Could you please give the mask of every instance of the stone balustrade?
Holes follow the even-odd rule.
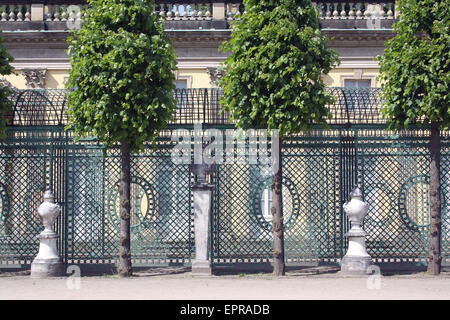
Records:
[[[395,1],[384,1],[380,2],[368,1],[313,1],[313,5],[319,10],[321,20],[322,19],[392,19],[396,18]]]
[[[1,12],[0,17],[1,17],[0,21],[7,21],[14,22],[19,21],[17,22],[26,21],[31,21],[31,5],[29,4],[7,4],[5,5],[1,5],[0,8]]]
[[[155,5],[155,11],[159,16],[168,20],[209,20],[213,18],[212,11],[213,13],[213,4],[209,3],[198,3],[192,4],[184,3],[180,2],[179,4],[169,3],[163,3]]]
[[[246,12],[241,0],[224,0],[224,2],[216,2],[216,0],[199,0],[198,2],[190,0],[183,1],[163,0],[158,0],[153,11],[167,22],[182,20],[190,21],[209,20],[231,21],[237,19],[240,13]],[[83,10],[86,6],[85,1],[81,0],[74,0],[72,6],[69,1],[60,1],[68,4],[6,4],[0,5],[0,20],[4,22],[20,22],[33,21],[50,22],[83,21]],[[325,0],[323,1],[313,1],[313,5],[319,10],[320,17],[323,22],[337,20],[371,20],[375,19],[386,20],[393,20],[397,15],[395,0],[385,1],[335,1]],[[362,24],[356,23],[356,29]],[[48,2],[51,3],[59,3],[56,1]]]
[[[88,5],[46,5],[44,8],[44,15],[43,19],[46,21],[66,21],[83,20],[83,9]]]

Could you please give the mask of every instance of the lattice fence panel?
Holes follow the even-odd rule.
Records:
[[[311,136],[303,137],[293,137],[285,141],[283,149],[283,183],[288,191],[283,197],[285,202],[283,204],[285,217],[285,252],[287,262],[295,261],[302,262],[335,262],[339,258],[341,241],[339,195],[339,137],[322,137],[313,132]]]
[[[104,217],[104,183],[105,167],[102,148],[94,143],[86,142],[72,145],[69,149],[67,166],[68,178],[68,205],[67,228],[66,242],[67,250],[67,263],[89,262],[93,262],[97,260],[111,259],[116,254],[115,247],[111,245],[108,241],[113,235],[108,234]]]
[[[154,150],[151,146],[140,154],[132,157],[131,206],[131,236],[132,258],[135,265],[146,264],[189,263],[193,252],[193,228],[192,199],[190,190],[191,176],[188,165],[173,164],[170,155],[170,148],[160,141],[158,150]],[[119,208],[120,202],[119,188],[120,172],[120,151],[116,149],[109,150],[104,158],[102,150],[89,147],[78,151],[71,156],[72,183],[69,187],[71,198],[71,218],[69,224],[69,258],[75,261],[94,263],[111,263],[117,259],[119,240],[120,212]]]
[[[369,210],[364,222],[364,228],[369,234],[367,241],[368,252],[377,262],[424,262],[428,251],[429,243],[429,171],[428,132],[419,130],[391,134],[381,131],[359,131],[358,144],[359,152],[358,156],[359,178],[363,185],[365,201],[369,203]]]
[[[213,240],[213,256],[215,262],[267,262],[271,256],[273,245],[271,226],[264,218],[260,210],[256,209],[261,201],[261,193],[265,190],[266,182],[259,166],[246,163],[220,164],[217,169],[214,181],[216,185],[215,192],[215,199]]]
[[[18,130],[12,129],[8,130],[6,143],[2,143],[0,149],[0,195],[1,199],[0,208],[0,260],[2,264],[26,265],[31,263],[38,251],[39,244],[37,236],[43,229],[40,219],[37,213],[37,207],[41,204],[44,191],[51,185],[52,173],[50,169],[54,160],[53,145],[56,141],[50,131],[32,128]]]

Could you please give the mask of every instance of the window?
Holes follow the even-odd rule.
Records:
[[[344,87],[349,88],[370,88],[371,86],[371,80],[367,79],[362,80],[356,79],[344,79]]]
[[[361,111],[367,108],[370,104],[369,93],[367,90],[358,91],[356,92],[349,92],[346,98],[347,106],[347,112],[353,112],[357,110]],[[344,79],[344,88],[361,89],[369,89],[371,86],[371,79]]]
[[[269,185],[269,187],[265,188],[261,196],[261,212],[264,220],[268,222],[272,222],[273,218],[271,210],[273,201],[272,200],[272,189]],[[290,190],[284,184],[282,187],[282,194],[283,198],[282,202],[283,204],[283,216],[286,224],[289,219],[293,209],[293,197]]]
[[[175,81],[176,87],[176,89],[187,89],[187,80],[177,80]]]
[[[263,192],[261,199],[261,206],[262,214],[264,219],[269,222],[272,221],[272,215],[271,211],[272,203],[272,192],[271,188],[266,188]]]

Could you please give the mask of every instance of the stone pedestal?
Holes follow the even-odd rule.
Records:
[[[60,212],[60,206],[54,203],[54,197],[52,191],[46,191],[44,195],[44,202],[39,206],[38,211],[39,214],[42,219],[45,229],[37,236],[40,241],[39,252],[38,254],[31,264],[31,278],[42,278],[62,276],[64,273],[64,266],[61,258],[58,256],[56,243],[59,236],[53,231],[53,224],[55,223],[56,219]]]
[[[341,273],[344,274],[364,275],[372,273],[367,271],[369,267],[374,264],[370,256],[366,251],[365,238],[368,234],[361,229],[352,229],[344,235],[349,238],[349,243],[348,250],[346,254],[341,262]]]
[[[192,272],[195,274],[211,275],[212,273],[211,261],[209,255],[210,229],[211,202],[213,185],[205,183],[197,183],[192,187],[194,202],[194,221],[195,243],[195,259],[192,263]]]
[[[39,253],[33,261],[31,265],[31,278],[42,278],[58,276],[62,276],[63,274],[64,268],[62,260],[58,255],[57,252],[56,242],[58,238],[58,235],[54,233],[52,234],[44,234],[44,232],[37,237],[41,240],[40,241]]]
[[[368,269],[374,263],[366,250],[365,240],[367,233],[362,229],[361,225],[368,210],[368,204],[362,201],[362,193],[357,186],[350,194],[352,200],[344,204],[344,210],[350,220],[351,228],[345,235],[349,240],[349,244],[347,252],[341,262],[341,269],[340,273],[344,275],[361,275],[372,274]]]

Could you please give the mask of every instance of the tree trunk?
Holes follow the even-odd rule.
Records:
[[[282,142],[280,137],[278,135],[274,135],[272,139],[272,159],[273,163],[272,166],[273,170],[272,201],[272,206],[271,211],[273,218],[273,231],[274,241],[273,264],[273,275],[278,276],[285,275],[284,248],[284,225],[283,218],[282,195],[282,169],[281,146]]]
[[[439,122],[431,122],[431,129],[430,146],[429,148],[431,161],[430,162],[430,183],[429,188],[430,210],[430,251],[428,259],[428,273],[432,275],[439,275],[441,267],[441,247],[440,243],[441,239],[441,210],[440,187],[440,151],[441,147],[440,142]]]
[[[128,277],[132,275],[131,257],[130,238],[130,213],[131,209],[130,202],[131,167],[131,158],[130,145],[122,142],[121,145],[121,166],[120,189],[120,241],[119,256],[118,273],[120,277]]]

